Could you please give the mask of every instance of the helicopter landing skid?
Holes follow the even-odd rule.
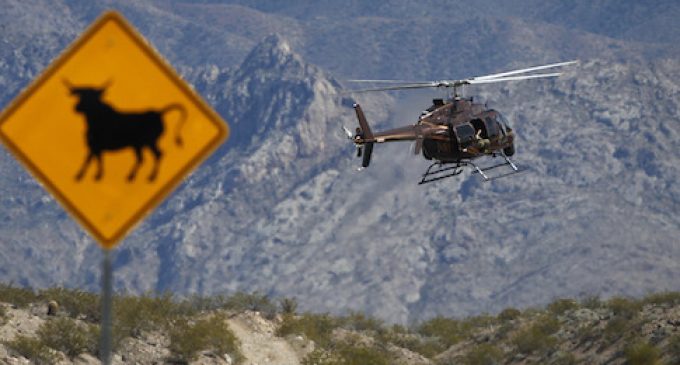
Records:
[[[431,182],[458,175],[463,172],[463,167],[468,164],[464,162],[455,163],[455,166],[446,166],[446,164],[441,162],[436,162],[431,164],[423,175],[421,181],[418,183],[419,185]],[[433,171],[432,172],[433,167],[438,167]]]
[[[461,161],[452,163],[436,162],[430,165],[423,175],[419,185],[431,182],[458,175],[462,173],[464,167],[471,166],[475,169],[471,172],[474,174],[477,173],[481,175],[484,181],[490,181],[516,174],[526,170],[518,168],[507,156],[503,155],[505,162],[487,167],[481,168],[471,161]],[[504,166],[510,166],[511,171],[500,175],[490,176],[487,172]],[[455,164],[452,166],[445,166],[449,164]]]
[[[480,168],[475,164],[471,162],[466,163],[472,166],[476,169],[471,172],[474,174],[479,173],[485,181],[490,181],[498,179],[519,173],[525,171],[525,169],[521,169],[516,166],[507,156],[503,155],[505,162],[488,167]],[[510,166],[511,171],[503,174],[492,176],[490,177],[486,172],[504,166]]]

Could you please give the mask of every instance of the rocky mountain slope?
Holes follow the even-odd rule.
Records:
[[[678,9],[674,2],[632,7],[580,3],[568,9],[568,18],[555,17],[568,3],[534,6],[534,2],[482,1],[474,5],[449,6],[434,0],[416,4],[409,1],[334,3],[239,1],[227,2],[103,1],[7,2],[0,16],[0,101],[5,105],[104,8],[120,9],[232,126],[232,138],[116,250],[115,288],[135,292],[168,290],[181,294],[245,291],[297,297],[302,309],[323,312],[364,311],[390,321],[404,323],[427,318],[499,311],[508,306],[525,307],[549,302],[556,297],[598,295],[643,295],[652,290],[677,290],[680,252],[677,211],[680,201],[677,179],[679,64],[675,59],[674,27],[661,20]],[[534,81],[465,90],[505,114],[518,135],[516,161],[530,172],[487,184],[468,174],[426,186],[415,185],[428,163],[401,144],[376,146],[372,166],[362,173],[339,126],[355,126],[352,102],[360,102],[375,129],[412,123],[438,91],[403,94],[343,94],[342,79],[357,77],[413,79],[457,78],[571,58],[583,60],[558,80]],[[1,228],[0,280],[35,287],[58,285],[98,290],[100,250],[5,151],[0,156]],[[582,14],[607,14],[614,11],[634,29],[647,28],[659,38],[634,37],[616,25],[598,28],[596,19]]]

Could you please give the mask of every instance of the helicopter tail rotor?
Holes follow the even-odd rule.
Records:
[[[349,140],[353,139],[353,135],[349,129],[347,127],[343,126],[342,125],[343,130]]]
[[[352,140],[354,140],[354,135],[347,127],[343,126],[342,127],[344,132],[347,137],[347,139]],[[356,156],[358,157],[362,157],[362,146],[357,144],[356,147]]]
[[[359,125],[355,139],[355,143],[360,146],[363,145],[364,147],[362,163],[362,167],[367,168],[370,163],[373,147],[373,135],[369,125],[365,116],[359,104],[354,104],[354,108],[358,119]],[[362,154],[361,150],[358,151],[358,156],[361,156]]]
[[[362,167],[364,168],[369,166],[372,154],[374,139],[372,132],[365,116],[359,104],[354,104],[354,108],[359,122],[359,126],[356,130],[356,134],[354,134],[345,126],[342,127],[347,138],[353,141],[357,149],[356,156],[362,158]]]

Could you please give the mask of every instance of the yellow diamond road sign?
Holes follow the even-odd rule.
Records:
[[[227,124],[204,102],[117,12],[108,12],[101,17],[25,91],[0,115],[0,137],[5,144],[26,166],[91,233],[104,248],[112,248],[147,213],[156,206],[204,159],[227,138],[228,132]]]

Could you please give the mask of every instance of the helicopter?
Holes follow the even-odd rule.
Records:
[[[358,103],[353,104],[359,124],[354,133],[343,126],[345,134],[356,145],[357,157],[362,157],[362,168],[369,167],[374,144],[399,141],[415,141],[414,154],[422,154],[426,160],[434,161],[423,174],[419,184],[425,184],[461,174],[465,167],[470,167],[486,181],[492,180],[512,175],[523,171],[509,158],[515,154],[515,135],[506,118],[498,111],[488,108],[486,104],[474,102],[474,97],[461,97],[458,92],[463,86],[544,78],[554,78],[560,76],[561,72],[539,73],[535,72],[576,64],[579,60],[573,60],[457,80],[411,82],[395,80],[346,80],[349,82],[383,84],[395,84],[390,86],[348,91],[353,93],[430,88],[450,88],[454,90],[447,99],[433,99],[432,105],[422,112],[415,124],[377,132],[372,131],[361,107]],[[487,167],[482,167],[474,161],[481,157],[502,157],[503,161]],[[492,175],[502,167],[507,167],[508,172]]]

